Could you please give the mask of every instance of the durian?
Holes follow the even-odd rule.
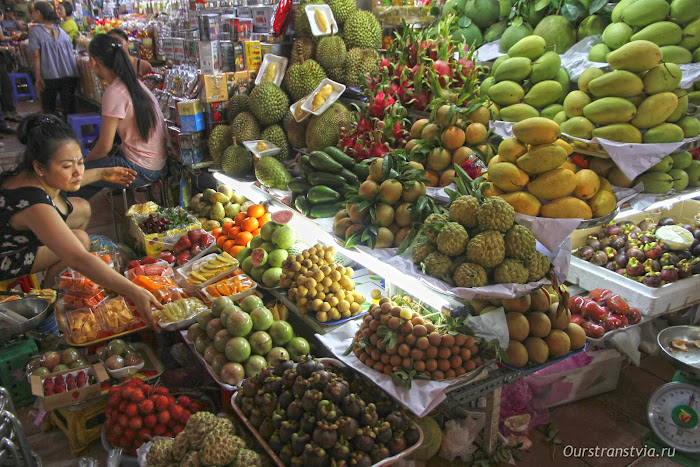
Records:
[[[380,58],[376,49],[356,48],[351,48],[348,52],[344,65],[344,82],[347,86],[358,87],[366,86],[367,81],[366,76],[377,71]]]
[[[260,125],[258,121],[252,113],[248,111],[244,111],[235,117],[231,126],[232,131],[231,136],[240,142],[256,140],[260,138]],[[230,146],[230,139],[227,146]]]
[[[294,17],[294,29],[297,34],[302,37],[311,37],[312,35],[310,24],[305,10],[306,5],[322,4],[325,3],[321,0],[311,0],[300,2],[296,7]]]
[[[286,134],[280,125],[275,124],[267,127],[262,132],[260,138],[263,140],[271,142],[280,148],[280,152],[276,155],[274,157],[280,161],[284,161],[290,159],[290,149]]]
[[[208,142],[209,151],[213,161],[217,164],[221,163],[222,156],[226,148],[231,145],[233,133],[232,131],[232,127],[228,125],[217,125],[211,132]]]
[[[332,68],[342,67],[346,58],[347,52],[343,39],[337,36],[332,35],[321,38],[316,50],[316,58],[319,64],[326,70]]]
[[[348,110],[344,105],[338,102],[334,102],[331,106],[320,115],[310,117],[306,133],[306,145],[309,150],[313,151],[318,150],[320,151],[329,146],[335,146],[340,139],[341,128],[350,128],[353,123],[353,113]]]
[[[249,96],[246,94],[237,94],[229,99],[226,110],[227,110],[227,123],[232,124],[236,116],[241,113],[248,110],[248,106]]]
[[[286,85],[287,90],[294,101],[297,101],[313,92],[323,79],[327,77],[320,64],[314,60],[310,59],[301,63],[290,66],[286,72],[284,80]]]
[[[261,124],[266,126],[281,122],[289,107],[289,99],[282,89],[273,82],[263,82],[256,86],[251,92],[249,100],[249,108],[253,114]]]
[[[253,154],[243,146],[239,146],[234,144],[226,149],[222,158],[221,167],[227,175],[244,175],[252,171],[253,165]]]
[[[380,24],[372,12],[361,10],[355,10],[347,19],[344,24],[343,32],[346,44],[348,49],[357,48],[361,48],[377,50],[381,46],[382,33]]]
[[[327,0],[327,3],[331,9],[334,17],[340,28],[343,28],[343,26],[349,17],[357,8],[355,0]]]

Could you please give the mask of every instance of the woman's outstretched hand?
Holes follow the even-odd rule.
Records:
[[[104,181],[122,185],[128,187],[135,179],[137,173],[133,170],[123,167],[109,167],[103,169],[102,180]]]
[[[160,328],[157,322],[157,320],[153,312],[153,306],[157,309],[163,309],[163,305],[159,303],[152,293],[145,289],[136,286],[136,290],[128,296],[134,303],[139,314],[147,325],[157,332],[160,332]]]

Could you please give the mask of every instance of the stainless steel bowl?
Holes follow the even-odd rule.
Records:
[[[23,334],[39,325],[45,316],[49,306],[49,301],[39,298],[27,298],[23,299],[0,303],[0,314],[5,315],[0,318],[0,342],[4,341],[17,334]],[[7,315],[8,310],[12,313],[18,314],[28,320],[18,323]]]
[[[677,369],[688,372],[697,377],[700,377],[700,349],[692,343],[700,338],[700,327],[696,326],[674,326],[662,330],[658,335],[657,340],[663,356]],[[675,349],[672,345],[673,342],[678,340],[688,342],[686,351]]]

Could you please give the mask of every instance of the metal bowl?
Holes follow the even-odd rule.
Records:
[[[678,340],[689,342],[693,342],[700,339],[700,327],[696,326],[674,326],[664,329],[659,333],[657,338],[658,344],[662,351],[662,355],[677,369],[688,372],[697,377],[700,377],[700,348],[691,343],[687,345],[687,351],[678,350],[670,346],[672,342]]]
[[[39,325],[45,316],[50,304],[48,301],[40,298],[27,298],[23,299],[0,303],[0,314],[4,314],[8,310],[28,319],[20,324],[12,324],[16,322],[10,318],[4,318],[0,319],[0,341],[4,341],[17,334],[23,334]]]

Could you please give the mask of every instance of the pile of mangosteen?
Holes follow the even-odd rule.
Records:
[[[647,217],[636,225],[630,221],[622,221],[608,224],[600,234],[593,234],[588,237],[585,244],[576,251],[575,256],[634,280],[650,287],[659,287],[700,273],[700,222],[695,221],[695,225],[677,224],[672,218],[664,217],[657,222]],[[661,227],[676,226],[662,231]]]
[[[244,380],[235,399],[236,404],[285,465],[313,467],[318,466],[330,466],[333,459],[335,466],[370,466],[388,457],[396,455],[419,441],[420,432],[409,416],[380,390],[345,368],[327,366],[312,357],[305,357],[298,363],[280,361],[276,365]]]

